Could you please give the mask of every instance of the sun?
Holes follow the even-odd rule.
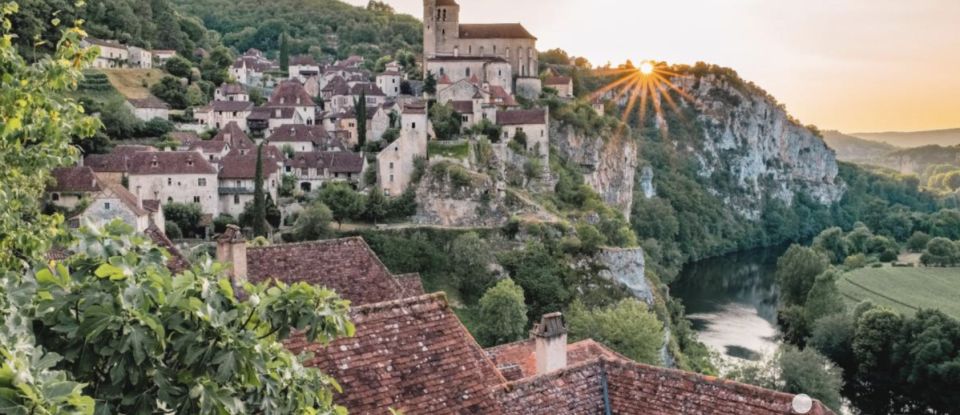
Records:
[[[646,75],[650,75],[654,73],[656,68],[655,67],[653,63],[649,61],[646,61],[642,62],[639,68],[638,68],[641,74]]]

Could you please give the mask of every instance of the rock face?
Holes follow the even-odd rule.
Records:
[[[623,284],[639,299],[652,306],[654,302],[654,295],[653,288],[645,276],[645,264],[644,251],[639,248],[603,248],[595,257],[596,262],[606,268],[600,272],[600,276]]]
[[[629,219],[633,200],[634,180],[638,164],[637,145],[631,138],[617,135],[608,137],[592,136],[575,131],[572,127],[553,121],[550,133],[551,146],[563,157],[579,165],[583,169],[585,182],[598,192],[605,202],[620,211]]]
[[[791,205],[797,192],[803,192],[823,204],[830,204],[839,200],[844,192],[844,186],[837,181],[838,169],[835,153],[825,144],[824,140],[794,120],[769,96],[756,88],[742,84],[736,85],[713,74],[699,76],[683,76],[674,78],[673,82],[692,99],[682,100],[684,106],[693,106],[703,127],[704,136],[699,147],[686,149],[697,154],[700,164],[700,175],[708,178],[718,174],[733,182],[736,191],[724,191],[719,194],[731,206],[746,217],[754,219],[759,217],[765,195],[775,198]]]
[[[656,196],[656,191],[655,187],[653,183],[654,175],[653,169],[648,166],[644,166],[641,170],[639,182],[640,184],[640,190],[644,196],[645,199],[649,199]]]

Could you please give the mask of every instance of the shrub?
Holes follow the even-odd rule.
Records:
[[[165,232],[167,237],[171,239],[183,239],[183,234],[179,226],[174,222],[167,221],[165,224]]]

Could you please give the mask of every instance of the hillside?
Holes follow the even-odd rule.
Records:
[[[888,143],[895,146],[908,148],[929,145],[934,145],[949,146],[960,145],[960,128],[955,129],[951,129],[911,132],[893,132],[871,133],[854,133],[851,135],[864,139]]]
[[[395,14],[389,6],[374,2],[376,6],[371,9],[355,7],[336,0],[279,0],[266,2],[258,0],[173,0],[182,11],[200,18],[211,29],[221,33],[224,44],[241,52],[251,48],[257,48],[273,55],[279,51],[279,38],[285,31],[291,38],[290,54],[309,54],[316,57],[341,58],[351,55],[364,56],[371,65],[383,56],[393,55],[402,50],[418,53],[422,50],[422,26],[419,20],[407,15]]]
[[[100,70],[106,74],[114,88],[126,98],[141,99],[150,96],[149,87],[160,81],[165,74],[162,70],[154,68],[155,69],[125,69],[121,70],[111,69]]]
[[[823,131],[824,139],[829,146],[834,149],[839,160],[857,163],[868,163],[879,159],[899,149],[898,147],[882,142],[873,141],[831,130],[832,131]]]

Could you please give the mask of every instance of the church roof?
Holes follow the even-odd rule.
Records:
[[[520,23],[509,23],[507,24],[460,24],[459,29],[461,39],[531,39],[536,40],[537,38],[531,34]]]

